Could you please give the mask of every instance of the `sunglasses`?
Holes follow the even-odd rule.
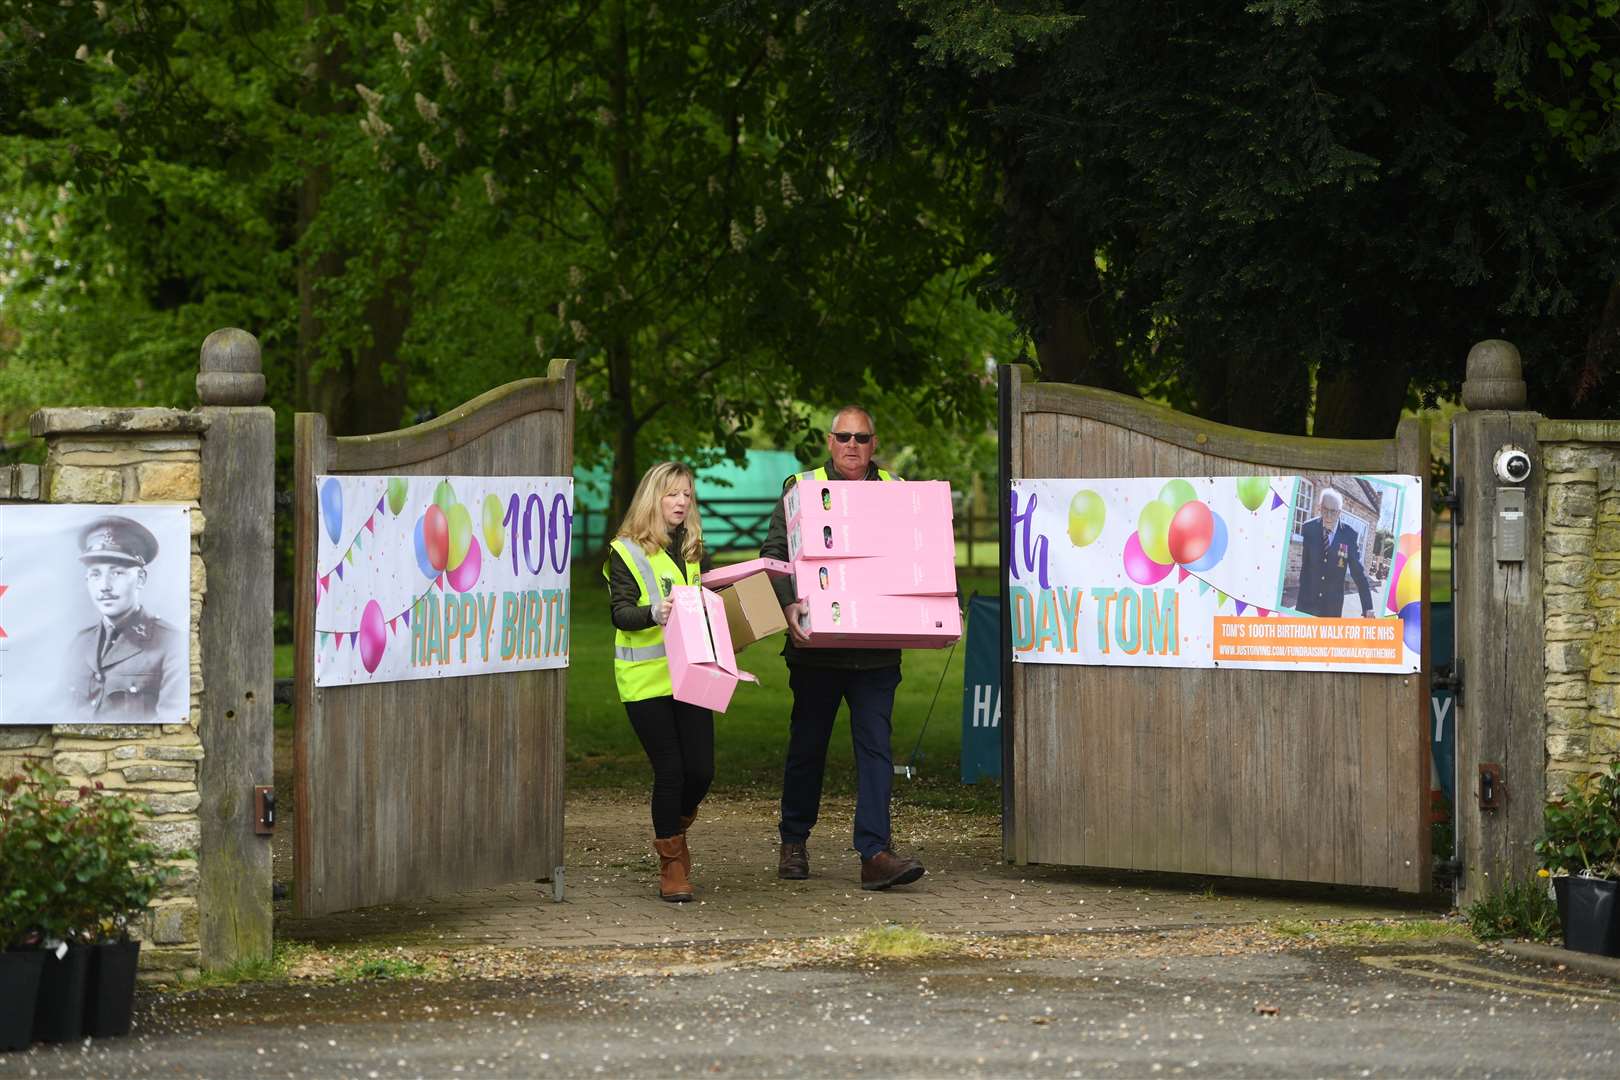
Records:
[[[870,433],[860,432],[835,431],[830,433],[839,444],[846,444],[853,438],[858,445],[866,445],[871,442],[874,436]]]

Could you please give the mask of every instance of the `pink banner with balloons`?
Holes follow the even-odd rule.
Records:
[[[316,684],[326,686],[460,676],[568,666],[570,646],[570,566],[573,484],[571,477],[317,476],[318,546],[316,565]]]
[[[1093,479],[1024,479],[1012,483],[1010,588],[1013,658],[1017,662],[1170,667],[1221,667],[1409,673],[1422,670],[1423,496],[1421,482],[1413,476],[1306,473],[1296,475]]]

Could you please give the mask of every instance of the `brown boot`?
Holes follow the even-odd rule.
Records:
[[[684,836],[654,840],[654,847],[660,859],[660,870],[659,893],[661,899],[671,902],[688,902],[694,898],[681,858],[684,847]]]
[[[679,835],[682,842],[681,853],[683,867],[690,878],[691,866],[690,854],[686,844],[686,834],[697,815],[696,809],[691,816],[681,816],[679,820],[680,830]]]

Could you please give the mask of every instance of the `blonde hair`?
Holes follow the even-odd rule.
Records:
[[[692,499],[685,522],[685,534],[682,549],[682,561],[689,563],[701,562],[703,551],[702,529],[696,494],[695,476],[690,467],[680,462],[666,461],[650,468],[642,477],[616,534],[616,538],[636,543],[648,554],[653,554],[666,548],[671,540],[661,507],[661,499],[683,481],[692,491]]]

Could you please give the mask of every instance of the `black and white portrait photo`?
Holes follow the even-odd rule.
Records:
[[[0,509],[0,641],[0,724],[94,723],[98,724],[184,723],[190,707],[190,533],[188,508],[177,506],[10,506]]]

